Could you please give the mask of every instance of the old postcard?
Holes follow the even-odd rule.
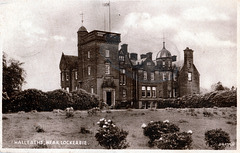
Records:
[[[0,15],[2,62],[2,144],[1,152],[11,152],[58,151],[103,152],[112,150],[123,152],[194,150],[221,150],[237,152],[237,1],[211,0],[198,1],[194,0],[127,0],[123,1],[117,0],[51,0],[1,0],[0,5]]]

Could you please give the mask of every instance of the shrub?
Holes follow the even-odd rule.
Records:
[[[96,107],[95,107],[91,109],[90,109],[87,111],[88,115],[92,116],[93,115],[97,115],[97,112],[101,112],[100,108]]]
[[[2,115],[2,120],[7,120],[8,118],[9,117],[3,116]]]
[[[211,130],[210,130],[206,132],[205,133],[205,137],[206,145],[207,145],[212,148],[216,150],[221,150],[225,149],[227,145],[231,143],[229,134],[221,129],[213,129]]]
[[[124,149],[128,147],[129,145],[127,141],[126,142],[126,138],[128,134],[128,132],[123,130],[123,129],[118,128],[111,120],[107,120],[103,118],[97,123],[99,125],[99,129],[95,136],[100,145],[107,149]]]
[[[91,131],[85,128],[86,127],[81,127],[80,132],[80,133],[85,134],[89,134],[90,132]]]
[[[165,121],[151,122],[145,127],[143,127],[143,131],[144,135],[149,137],[150,141],[148,142],[150,146],[150,147],[154,145],[154,143],[153,145],[154,140],[158,139],[162,137],[162,134],[172,133],[179,132],[179,127],[174,124],[168,122],[170,121],[167,120]]]
[[[69,118],[74,116],[74,110],[71,106],[70,108],[66,108],[65,112],[66,110],[66,118]]]
[[[41,125],[36,125],[35,128],[36,132],[45,132],[45,131]]]
[[[63,110],[68,107],[72,106],[73,102],[72,101],[71,94],[64,90],[60,89],[56,90],[47,92],[48,100],[48,107],[46,107],[45,111],[52,111],[54,109],[61,109]]]
[[[71,92],[73,101],[73,103],[72,107],[74,107],[74,109],[81,110],[85,110],[90,109],[96,107],[100,106],[99,105],[99,99],[97,95],[93,94],[91,94],[82,89],[79,89]]]
[[[48,105],[47,102],[47,97],[46,93],[42,92],[41,90],[33,89],[28,89],[21,92],[20,92],[14,96],[11,100],[11,108],[13,112],[24,111],[28,112],[32,110],[42,111],[45,110]]]
[[[163,134],[161,138],[157,140],[155,140],[155,142],[158,148],[163,149],[189,149],[191,148],[192,140],[192,134],[190,133],[185,132],[179,133],[181,132],[175,132],[177,133],[173,133]]]
[[[204,110],[203,113],[204,117],[212,117],[214,115],[212,113],[207,111],[208,110]]]

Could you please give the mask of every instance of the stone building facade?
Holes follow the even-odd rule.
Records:
[[[89,32],[83,25],[77,32],[78,38],[78,56],[71,56],[63,54],[62,55],[60,63],[61,79],[61,87],[66,90],[71,91],[81,88],[91,93],[97,94],[103,102],[105,102],[110,106],[114,106],[118,105],[125,106],[128,104],[132,105],[136,108],[147,108],[159,101],[163,99],[173,98],[190,94],[198,94],[200,91],[199,83],[200,75],[193,62],[193,50],[186,48],[184,51],[184,62],[183,66],[176,66],[176,56],[172,56],[165,46],[165,42],[163,42],[163,48],[157,54],[156,58],[152,58],[152,52],[141,54],[139,59],[137,53],[129,53],[127,44],[122,44],[120,48],[119,47],[121,40],[120,34],[116,33],[96,30]]]

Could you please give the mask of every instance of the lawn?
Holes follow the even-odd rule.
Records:
[[[229,134],[232,142],[236,143],[236,115],[237,111],[236,107],[231,107],[227,108],[205,108],[205,111],[209,112],[214,115],[210,117],[204,117],[203,113],[204,109],[200,108],[198,109],[162,109],[152,110],[136,109],[114,110],[98,112],[97,115],[88,115],[86,111],[74,111],[74,117],[67,119],[65,113],[41,112],[17,113],[3,114],[3,148],[39,148],[43,147],[52,148],[99,149],[105,149],[99,145],[94,136],[97,131],[98,127],[97,123],[100,118],[104,118],[113,120],[117,126],[129,132],[127,139],[130,146],[128,149],[149,149],[148,144],[149,138],[143,135],[143,130],[140,126],[144,123],[148,123],[151,121],[162,121],[167,120],[179,126],[181,131],[186,131],[191,130],[193,131],[192,138],[193,138],[192,149],[212,149],[205,145],[204,137],[204,133],[208,130],[217,128],[221,128]],[[45,146],[30,143],[34,141],[38,143],[45,140],[52,143]],[[35,126],[39,125],[43,128],[44,132],[36,132]],[[82,127],[90,131],[90,133],[80,133],[81,126]],[[232,144],[231,146],[225,149],[236,149],[236,145]],[[74,144],[69,144],[71,140]]]

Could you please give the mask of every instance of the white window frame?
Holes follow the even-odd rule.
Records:
[[[105,74],[109,75],[110,73],[110,64],[108,63],[106,64],[105,65]]]
[[[151,72],[151,79],[152,81],[155,80],[155,75],[154,77],[155,73],[153,72]]]
[[[78,74],[76,70],[75,72],[75,78],[77,81],[78,78]]]
[[[147,80],[147,71],[143,71],[144,78],[142,79]]]
[[[188,72],[188,81],[192,81],[192,73],[190,72]]]
[[[121,69],[120,70],[121,74],[125,74],[125,69],[123,68]]]
[[[147,66],[151,66],[151,62],[147,62]]]
[[[125,61],[125,59],[124,55],[120,55],[119,57],[119,61]]]
[[[105,50],[105,57],[110,57],[110,51],[109,50]]]
[[[94,90],[92,86],[91,88],[91,94],[95,93],[94,92]]]
[[[166,75],[164,71],[163,74],[163,80],[166,80]]]
[[[90,52],[90,51],[88,51],[88,59],[90,59],[90,55],[91,57]]]
[[[171,72],[167,73],[170,74],[168,76],[168,80],[171,80]]]
[[[122,92],[123,98],[125,98],[127,97],[127,93],[126,89],[123,89],[123,94]]]
[[[156,87],[152,87],[152,97],[156,97]]]
[[[62,81],[65,81],[65,77],[63,76],[65,76],[65,72],[63,72],[62,71],[61,76]]]
[[[162,61],[162,65],[165,66],[165,61]]]
[[[88,74],[90,77],[91,73],[91,66],[88,66]]]
[[[142,97],[146,97],[146,87],[144,86],[142,86],[142,90],[140,91],[142,91],[141,95]],[[143,94],[144,92],[144,96]]]
[[[69,81],[69,75],[67,71],[66,74],[66,81]]]

